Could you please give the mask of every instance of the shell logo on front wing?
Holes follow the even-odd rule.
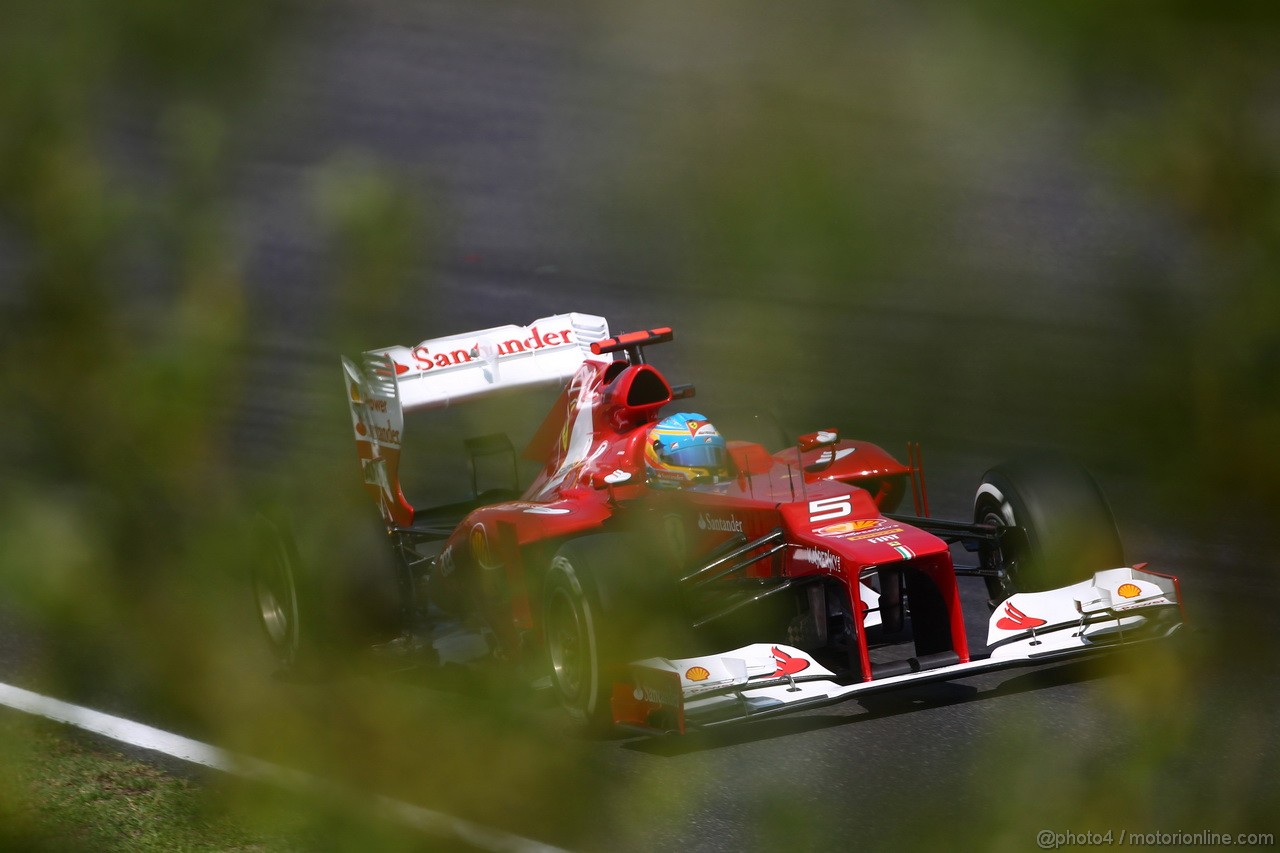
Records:
[[[1134,598],[1140,595],[1142,591],[1140,587],[1132,583],[1123,583],[1117,590],[1118,595],[1124,598],[1129,599]]]
[[[697,682],[704,681],[710,677],[710,672],[705,667],[699,666],[693,666],[685,672],[685,678],[690,681]]]

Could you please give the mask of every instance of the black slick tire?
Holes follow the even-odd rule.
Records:
[[[995,603],[1015,592],[1037,591],[1065,586],[1089,578],[1094,572],[1126,565],[1118,532],[1108,503],[1091,475],[1075,461],[1057,454],[1037,454],[1002,463],[986,472],[974,498],[974,521],[1002,528],[1015,528],[1002,537],[1000,547],[983,549],[983,564],[1004,569],[1004,578],[987,577],[988,593]]]
[[[543,580],[542,623],[545,651],[553,687],[567,715],[576,722],[593,729],[608,729],[612,724],[611,694],[614,682],[626,677],[626,664],[632,660],[666,653],[683,639],[682,623],[671,576],[641,537],[626,533],[598,533],[564,543],[553,557]]]

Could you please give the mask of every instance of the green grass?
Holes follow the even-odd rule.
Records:
[[[11,713],[0,714],[0,741],[6,758],[0,767],[0,850],[173,851],[277,851],[314,849],[301,826],[283,829],[244,825],[245,816],[230,807],[222,795],[204,782],[182,777],[84,738],[65,728],[27,720]]]
[[[190,776],[129,755],[106,742],[44,720],[0,709],[0,852],[43,851],[50,853],[121,853],[227,851],[238,853],[282,853],[286,851],[375,851],[386,852],[475,850],[465,842],[409,826],[383,815],[356,796],[335,796],[333,792],[289,790],[212,771]]]

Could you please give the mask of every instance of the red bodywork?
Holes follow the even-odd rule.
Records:
[[[670,338],[669,329],[606,340],[596,352],[628,349],[628,360],[585,361],[560,396],[526,450],[526,456],[546,462],[521,499],[472,510],[448,538],[436,562],[441,574],[479,607],[509,658],[538,647],[540,604],[541,575],[558,546],[569,539],[605,529],[625,516],[646,513],[661,520],[661,548],[671,556],[670,566],[654,565],[653,572],[691,566],[732,539],[754,540],[781,529],[783,547],[743,569],[746,577],[797,577],[821,575],[844,592],[851,613],[862,615],[859,581],[883,568],[928,580],[937,591],[925,653],[952,652],[961,663],[969,660],[958,591],[948,544],[928,532],[884,516],[902,496],[913,471],[873,444],[843,439],[804,451],[794,447],[770,455],[761,445],[738,442],[727,436],[736,471],[728,481],[679,489],[655,489],[646,484],[645,441],[651,424],[674,409],[672,388],[657,370],[641,361],[637,345]],[[866,681],[873,677],[862,618],[852,618],[857,640],[851,667]]]

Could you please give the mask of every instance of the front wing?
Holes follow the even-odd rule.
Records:
[[[990,617],[987,656],[962,663],[953,653],[905,660],[895,674],[854,683],[845,682],[803,650],[783,644],[758,643],[724,653],[677,660],[654,658],[630,664],[630,681],[615,683],[611,700],[615,724],[652,734],[680,733],[733,722],[770,717],[840,702],[859,695],[932,680],[945,680],[1001,668],[1035,665],[1113,650],[1171,636],[1184,624],[1177,579],[1136,568],[1122,568],[1099,572],[1089,580],[1056,590],[1017,594],[1001,604]]]

